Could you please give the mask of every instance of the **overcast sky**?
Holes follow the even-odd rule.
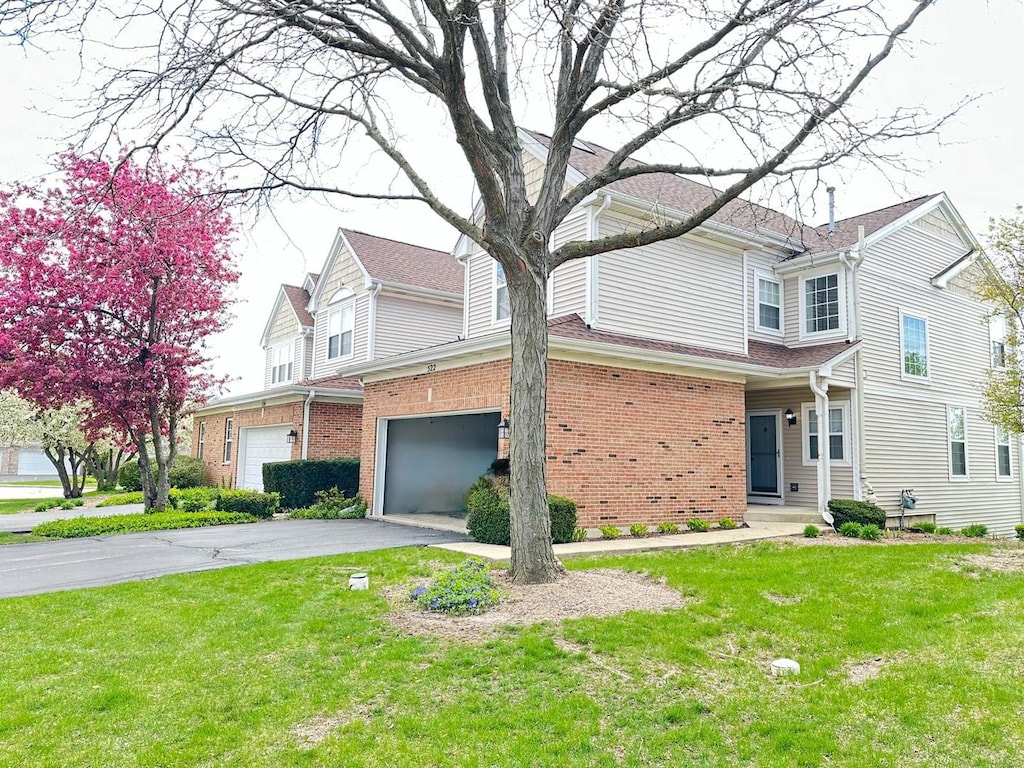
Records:
[[[920,195],[944,190],[977,234],[984,235],[989,217],[1007,215],[1024,199],[1024,7],[1019,0],[943,1],[925,15],[910,50],[898,53],[883,64],[858,103],[884,112],[894,104],[923,105],[938,114],[965,96],[982,95],[979,101],[962,112],[939,136],[903,144],[903,153],[916,172],[879,174],[872,169],[851,169],[826,180],[837,185],[837,216],[842,218]],[[283,201],[257,222],[245,221],[237,260],[242,274],[233,326],[213,343],[219,373],[235,377],[228,390],[235,394],[262,388],[264,356],[258,342],[280,282],[299,283],[306,271],[320,271],[337,226],[345,226],[447,250],[454,246],[455,234],[423,206],[363,202]],[[90,72],[83,73],[75,52],[45,52],[22,49],[0,42],[0,181],[35,179],[46,173],[53,153],[68,144],[81,124],[72,119],[55,117],[71,98],[88,92]],[[543,115],[523,115],[525,125],[545,132]],[[454,194],[469,199],[465,179],[454,179]],[[807,217],[815,224],[823,217],[808,208]]]

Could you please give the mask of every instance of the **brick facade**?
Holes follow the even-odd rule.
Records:
[[[264,407],[252,407],[208,415],[197,415],[194,422],[191,455],[198,456],[199,423],[206,423],[203,460],[206,466],[206,479],[208,483],[233,487],[236,481],[240,429],[250,427],[289,425],[299,434],[296,443],[292,445],[291,459],[299,459],[301,455],[303,411],[304,401],[300,399],[289,403]],[[362,417],[360,405],[314,401],[311,406],[308,458],[356,457],[360,454]],[[226,421],[229,417],[233,419],[233,445],[229,463],[223,461]]]
[[[19,449],[14,447],[4,447],[0,449],[0,476],[15,476],[18,474],[19,460]]]
[[[579,524],[586,527],[639,523],[655,524],[667,520],[679,523],[696,516],[712,521],[728,516],[741,520],[746,508],[744,385],[737,383],[555,360],[549,360],[547,464],[549,492],[573,497],[579,505]],[[509,413],[509,364],[508,360],[365,384],[360,486],[368,497],[373,487],[376,450],[376,424],[378,417],[473,410],[492,408]]]

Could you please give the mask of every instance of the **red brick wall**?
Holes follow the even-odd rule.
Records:
[[[303,401],[295,402],[265,407],[254,407],[195,418],[192,439],[192,455],[197,456],[198,449],[199,423],[205,422],[204,460],[208,483],[233,486],[237,477],[238,439],[240,428],[289,424],[299,435],[292,448],[291,459],[301,458]],[[362,406],[314,401],[311,407],[308,458],[354,457],[359,455]],[[225,424],[227,418],[233,418],[233,444],[230,462],[223,463]]]
[[[714,520],[729,516],[740,520],[746,509],[745,469],[744,386],[735,383],[553,360],[549,362],[547,445],[549,491],[574,498],[579,506],[579,523],[587,528],[641,522],[653,525],[666,520],[685,523],[691,516]],[[508,414],[508,360],[464,368],[365,385],[361,488],[368,497],[373,485],[377,417],[494,408]]]
[[[18,471],[19,459],[19,450],[12,447],[0,447],[0,475],[16,475]]]

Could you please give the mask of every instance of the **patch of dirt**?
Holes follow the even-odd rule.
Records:
[[[1002,572],[1024,572],[1024,549],[1017,548],[1009,549],[1000,548],[987,554],[978,554],[966,555],[961,558],[966,563],[986,570]]]
[[[366,718],[368,714],[367,710],[356,709],[346,713],[332,716],[317,716],[297,724],[290,730],[301,748],[309,749],[318,745],[336,730],[356,720]]]
[[[586,571],[570,571],[555,583],[538,585],[516,585],[511,583],[505,571],[493,571],[492,576],[502,594],[500,605],[480,615],[456,616],[422,611],[406,598],[412,586],[387,595],[393,606],[387,618],[392,625],[407,633],[470,642],[490,636],[504,626],[523,626],[547,621],[558,622],[564,619],[613,616],[629,611],[653,611],[684,607],[685,601],[680,593],[641,574],[606,569]]]
[[[850,682],[854,684],[860,684],[874,679],[879,677],[885,667],[892,664],[897,663],[902,660],[902,656],[894,657],[879,657],[855,664],[847,665],[847,675]]]
[[[929,534],[907,531],[886,531],[881,539],[873,541],[843,536],[828,529],[823,529],[818,538],[810,538],[799,536],[791,537],[787,540],[798,545],[819,546],[856,546],[907,545],[929,543],[961,544],[996,543],[991,539],[972,538],[956,535],[945,535]]]
[[[785,596],[769,592],[765,592],[760,595],[770,602],[779,605],[792,605],[801,602],[802,597],[798,596]]]

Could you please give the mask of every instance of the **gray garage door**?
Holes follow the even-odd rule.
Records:
[[[384,513],[429,512],[449,513],[462,510],[465,493],[475,480],[488,469],[497,456],[497,425],[500,419],[500,412],[408,419],[392,419],[387,422],[387,434],[384,495]]]

